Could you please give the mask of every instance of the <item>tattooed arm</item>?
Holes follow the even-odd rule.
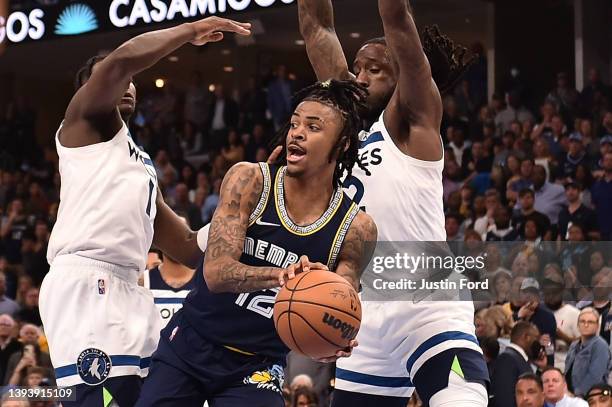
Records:
[[[333,9],[331,0],[298,0],[299,22],[301,35],[304,39],[309,59],[319,81],[330,79],[346,80],[354,77],[349,71],[346,59],[334,27],[334,22]]]
[[[350,282],[355,289],[359,290],[360,279],[361,275],[371,259],[377,238],[377,228],[372,218],[364,212],[360,211],[351,224],[339,255],[339,261],[335,272],[343,277]]]

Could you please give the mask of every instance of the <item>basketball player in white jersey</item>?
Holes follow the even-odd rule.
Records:
[[[191,268],[180,263],[159,251],[157,251],[161,263],[151,268],[144,271],[138,283],[151,291],[156,306],[162,319],[162,330],[175,313],[182,308],[182,305],[187,295],[195,286],[195,269]],[[179,217],[185,225],[189,224],[184,216]]]
[[[76,401],[64,402],[64,406],[106,407],[113,401],[122,407],[134,405],[139,393],[142,376],[146,375],[151,354],[157,346],[161,321],[150,292],[137,284],[138,275],[144,268],[148,250],[152,243],[182,263],[196,267],[202,256],[197,237],[167,206],[157,188],[156,173],[149,156],[135,145],[128,132],[127,122],[135,107],[136,93],[132,78],[184,44],[202,45],[222,40],[224,31],[248,36],[250,25],[214,17],[172,28],[143,34],[125,43],[105,58],[93,58],[79,74],[77,80],[78,89],[68,107],[55,139],[60,162],[61,186],[59,214],[50,240],[47,257],[51,267],[41,286],[40,311],[50,348],[50,354],[59,386],[76,386]]]
[[[370,131],[362,134],[360,152],[361,165],[366,169],[355,168],[352,178],[345,180],[345,187],[354,193],[354,199],[377,222],[379,241],[446,241],[442,184],[443,148],[439,131],[442,115],[441,92],[451,88],[464,70],[463,55],[465,49],[456,46],[435,29],[426,31],[424,48],[421,43],[411,10],[406,0],[379,0],[378,4],[386,37],[367,41],[357,53],[351,73],[334,28],[331,0],[298,0],[301,32],[305,40],[309,58],[319,80],[352,78],[369,89],[368,110],[363,116],[371,125]],[[461,407],[487,405],[488,372],[474,332],[472,301],[421,301],[373,302],[363,301],[363,318],[358,338],[359,344],[352,356],[338,361],[333,406],[405,406],[415,386],[425,405]]]

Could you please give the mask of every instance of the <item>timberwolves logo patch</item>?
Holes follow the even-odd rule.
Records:
[[[108,377],[112,365],[109,356],[101,350],[93,348],[90,348],[83,351],[79,356],[77,362],[77,371],[83,381],[89,385],[97,385],[105,381]]]

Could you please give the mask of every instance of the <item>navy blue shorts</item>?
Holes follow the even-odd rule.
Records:
[[[278,361],[255,355],[245,355],[207,341],[196,333],[183,319],[180,310],[162,331],[158,348],[152,356],[152,362],[137,403],[137,407],[161,407],[170,406],[201,407],[206,400],[211,407],[284,407],[282,392],[284,377],[282,364]]]
[[[76,397],[76,401],[62,401],[63,407],[105,407],[110,404],[110,400],[114,400],[120,407],[129,407],[134,406],[139,396],[142,384],[142,377],[133,375],[131,376],[121,376],[109,378],[99,385],[94,386],[83,384],[75,385]]]

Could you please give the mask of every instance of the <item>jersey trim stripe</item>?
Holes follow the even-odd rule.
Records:
[[[418,358],[424,354],[428,350],[444,342],[454,340],[466,340],[474,343],[479,346],[477,339],[473,335],[459,331],[448,331],[437,334],[428,339],[420,345],[417,348],[410,356],[407,361],[407,371],[410,372]]]
[[[178,297],[170,298],[172,297],[161,298],[157,297],[159,298],[154,298],[154,303],[157,304],[183,304],[185,298],[183,297]]]
[[[311,224],[306,226],[299,226],[294,224],[289,217],[285,206],[284,195],[284,178],[286,171],[286,167],[282,167],[276,174],[275,185],[276,196],[275,205],[278,216],[285,229],[294,234],[300,236],[307,236],[315,233],[325,227],[333,217],[342,204],[343,198],[343,193],[341,188],[336,189],[327,210],[325,212],[318,220]]]
[[[269,167],[267,163],[259,163],[260,168],[262,172],[263,178],[263,189],[259,200],[257,205],[252,213],[249,218],[249,226],[253,225],[253,224],[262,214],[267,204],[269,198],[271,187],[271,180]]]
[[[143,369],[150,367],[151,357],[143,358],[138,357],[140,356],[126,355],[110,355],[111,366],[115,367],[120,366],[136,366]],[[77,375],[78,373],[77,365],[75,364],[63,366],[55,369],[55,374],[57,379],[64,378],[70,376]]]
[[[344,219],[342,221],[341,226],[337,231],[335,236],[333,242],[328,259],[327,263],[329,270],[334,270],[336,261],[343,243],[345,237],[349,229],[352,222],[359,211],[359,207],[353,202],[350,208],[345,215]]]
[[[379,131],[370,135],[368,138],[361,142],[359,148],[363,148],[372,143],[379,142],[384,140],[383,134]]]
[[[343,369],[336,367],[336,378],[352,382],[381,387],[393,388],[406,387],[414,387],[409,377],[392,377],[372,375]]]
[[[235,352],[249,356],[253,356],[256,354],[254,353],[253,353],[241,350],[237,348],[226,345],[223,345],[223,347],[234,352]]]

